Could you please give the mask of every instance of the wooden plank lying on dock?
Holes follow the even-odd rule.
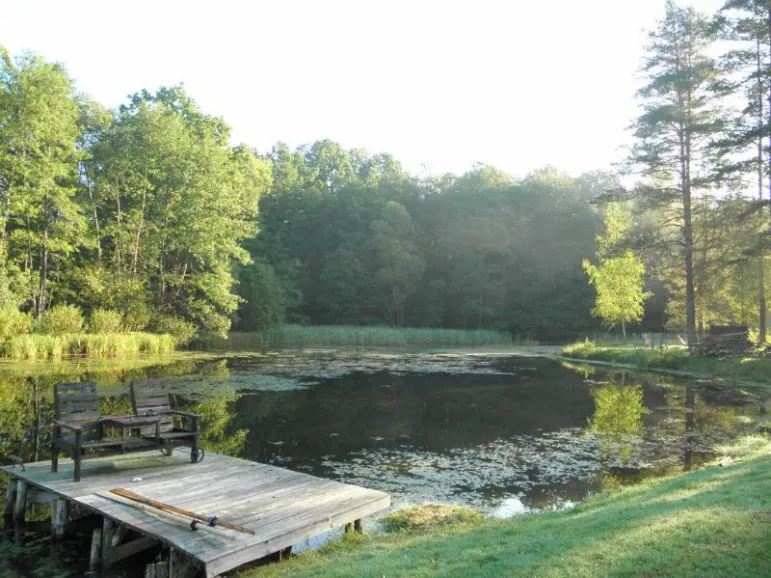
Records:
[[[385,493],[322,479],[272,466],[216,454],[208,454],[202,463],[190,464],[188,452],[178,451],[169,457],[154,451],[88,459],[84,462],[81,482],[72,482],[72,460],[59,460],[59,473],[51,473],[49,461],[26,464],[25,472],[15,468],[0,468],[32,487],[85,507],[113,521],[117,527],[126,526],[177,551],[192,557],[204,570],[206,576],[214,576],[263,557],[286,549],[309,538],[356,521],[389,507],[391,498]],[[189,528],[169,523],[148,513],[98,495],[115,488],[120,488],[181,509],[213,516],[245,528],[254,534],[231,532],[227,538],[207,532],[191,532]]]

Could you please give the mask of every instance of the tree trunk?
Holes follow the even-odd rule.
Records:
[[[139,223],[137,227],[134,244],[132,259],[131,271],[132,275],[136,275],[138,260],[140,242],[143,226],[147,192],[145,188],[143,194],[142,203]]]
[[[621,321],[622,333],[623,340],[625,343],[626,339],[626,332],[625,321],[623,320]]]
[[[693,263],[693,240],[691,194],[690,163],[690,142],[685,133],[686,129],[685,125],[681,122],[679,135],[680,143],[680,181],[682,198],[683,218],[683,237],[685,253],[686,287],[686,326],[687,342],[689,349],[694,347],[696,343],[694,270]]]
[[[46,285],[47,275],[48,253],[48,248],[47,244],[48,238],[48,224],[47,221],[43,233],[43,241],[41,249],[40,280],[39,295],[37,315],[38,319],[43,315],[46,307]]]
[[[89,179],[87,187],[90,201],[92,206],[92,210],[94,219],[95,228],[95,232],[97,247],[97,252],[98,262],[100,266],[102,262],[102,253],[100,231],[98,213],[96,204],[93,195],[92,186]]]
[[[758,286],[759,296],[759,322],[758,345],[763,345],[766,340],[766,334],[767,330],[765,288],[764,237],[762,229],[760,235],[759,260],[759,282]],[[757,125],[759,130],[762,130],[764,121],[763,106],[764,97],[763,90],[760,36],[758,36],[756,44],[757,71],[758,77],[758,120]],[[758,198],[762,203],[764,190],[763,167],[764,163],[763,152],[763,137],[761,132],[757,142],[757,158]]]

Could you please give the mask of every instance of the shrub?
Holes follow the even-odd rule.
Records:
[[[4,339],[29,333],[32,321],[30,315],[26,313],[22,313],[15,309],[8,307],[0,310],[0,339]]]
[[[99,334],[108,333],[117,333],[121,332],[123,324],[123,319],[121,313],[117,311],[104,309],[96,309],[91,313],[89,327],[91,333]]]
[[[126,331],[135,332],[140,332],[146,330],[150,324],[151,318],[150,309],[143,303],[137,302],[132,304],[127,308],[120,308],[123,312],[123,326]]]
[[[689,357],[689,353],[686,349],[673,347],[671,348],[662,348],[653,352],[650,356],[648,365],[652,367],[657,367],[669,369],[677,369],[682,367],[687,361]]]
[[[562,355],[569,357],[584,359],[587,358],[594,353],[597,349],[596,345],[587,337],[584,341],[569,345],[563,348]]]
[[[429,504],[410,506],[396,511],[387,516],[382,520],[387,530],[392,531],[406,529],[417,529],[461,523],[471,523],[481,521],[484,516],[467,506],[436,504]]]
[[[52,335],[59,335],[67,333],[80,333],[84,325],[84,318],[83,314],[79,308],[73,305],[58,305],[45,312],[36,325],[37,332]]]
[[[180,318],[170,315],[159,315],[151,319],[150,328],[153,333],[160,334],[168,334],[174,337],[177,343],[181,345],[187,345],[196,335],[196,329],[194,325]]]

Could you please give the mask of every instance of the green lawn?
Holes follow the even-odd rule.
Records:
[[[771,565],[771,443],[768,438],[755,436],[727,451],[736,457],[724,467],[715,465],[690,473],[651,481],[591,498],[568,512],[529,514],[504,521],[486,520],[379,535],[353,536],[318,552],[307,552],[287,561],[245,571],[239,576],[253,578],[289,576],[361,577],[430,576],[500,577],[505,576],[549,577],[564,576],[576,577],[621,576],[670,577],[768,576]]]
[[[587,341],[568,346],[562,349],[561,355],[568,358],[604,362],[627,365],[642,369],[658,369],[679,371],[731,380],[771,384],[771,357],[707,357],[689,354],[685,347],[650,348],[638,347],[601,347]]]

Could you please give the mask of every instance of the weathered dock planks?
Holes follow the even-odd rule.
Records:
[[[389,507],[391,497],[382,492],[322,479],[272,466],[216,454],[208,454],[202,463],[191,464],[186,451],[177,451],[171,456],[163,456],[158,450],[92,459],[82,462],[82,480],[73,482],[73,460],[60,460],[58,473],[52,473],[50,461],[27,464],[24,471],[14,467],[0,467],[16,479],[19,487],[32,487],[63,502],[55,510],[60,517],[73,503],[105,517],[104,529],[98,534],[99,546],[95,545],[103,564],[107,565],[140,547],[159,542],[176,554],[188,556],[208,578],[288,548],[313,536],[353,523],[360,527],[360,519]],[[231,531],[227,537],[196,531],[157,518],[147,513],[98,495],[115,488],[123,488],[161,502],[198,513],[215,516],[253,531],[253,535]],[[115,537],[124,535],[127,527],[145,536],[144,542],[119,545]],[[61,532],[60,521],[54,532]]]

